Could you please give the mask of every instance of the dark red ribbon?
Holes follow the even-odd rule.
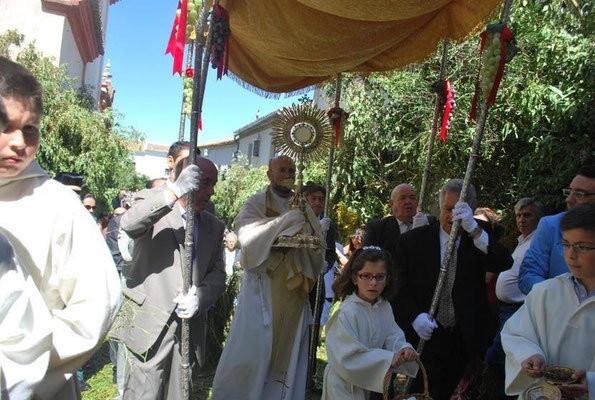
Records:
[[[223,75],[228,75],[229,53],[229,35],[226,35],[225,39],[225,45],[224,54],[220,60],[213,58],[213,64],[217,69],[217,79],[221,79]],[[227,26],[229,26],[229,14],[227,10],[218,4],[213,6],[214,15],[216,19],[225,19],[227,22]],[[215,46],[214,42],[211,46]],[[213,49],[211,54],[214,54]]]
[[[440,139],[444,144],[446,141],[449,127],[450,123],[451,114],[454,108],[454,103],[455,93],[449,80],[445,80],[444,82],[442,94],[445,102],[442,123],[441,128]]]
[[[172,54],[173,58],[173,74],[178,73],[181,77],[182,73],[182,69],[186,40],[187,8],[187,0],[180,0],[177,10],[181,10],[180,17],[176,10],[176,14],[172,30],[165,54]],[[177,32],[175,31],[177,26]]]
[[[500,32],[500,57],[498,69],[494,79],[490,93],[486,100],[489,105],[494,105],[496,96],[503,74],[506,61],[507,47],[507,43],[512,40],[514,36],[507,26],[504,24]],[[480,84],[479,82],[481,69],[481,62],[475,85],[475,91],[472,103],[470,117],[472,120],[476,120],[477,106],[479,98]],[[481,33],[480,58],[483,53],[487,37],[487,30]]]
[[[335,106],[326,113],[335,128],[335,147],[338,147],[340,141],[341,135],[341,124],[344,115],[346,120],[349,116],[349,113],[346,113],[343,109],[338,106]]]

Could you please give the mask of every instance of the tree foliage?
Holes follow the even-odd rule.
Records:
[[[553,211],[562,209],[565,203],[560,190],[567,186],[581,164],[591,160],[595,154],[595,121],[593,116],[595,88],[595,42],[593,38],[593,15],[586,15],[582,20],[565,7],[566,1],[547,1],[515,3],[509,25],[514,33],[521,52],[507,65],[495,107],[491,109],[483,140],[480,159],[473,181],[479,193],[479,205],[510,211],[518,198],[528,196],[538,197]],[[388,214],[387,205],[391,190],[397,183],[408,182],[420,188],[434,106],[434,96],[429,87],[438,79],[439,59],[437,54],[426,62],[401,71],[363,76],[349,75],[344,77],[343,94],[344,108],[350,113],[344,144],[338,153],[333,171],[333,203],[340,201],[357,214],[362,222]],[[449,138],[445,144],[437,142],[434,148],[429,197],[435,199],[439,187],[449,178],[464,176],[475,132],[475,123],[468,118],[479,61],[479,38],[472,38],[463,43],[451,44],[448,59],[448,76],[456,90],[456,107]],[[332,96],[333,86],[328,85],[328,94]]]
[[[102,113],[94,110],[94,102],[85,87],[77,91],[75,81],[68,76],[64,68],[55,66],[50,59],[45,57],[35,49],[34,45],[29,45],[17,54],[16,61],[28,68],[36,77],[44,89],[44,114],[42,120],[40,147],[37,156],[37,160],[45,170],[53,176],[59,172],[72,172],[84,174],[85,190],[94,193],[104,210],[108,211],[111,207],[111,200],[119,194],[120,189],[137,190],[143,187],[147,179],[136,174],[131,151],[133,142],[142,138],[142,134],[132,128],[126,128],[117,123],[118,116],[113,110],[109,109]],[[11,45],[20,46],[23,36],[14,31],[9,31],[0,36],[0,54],[7,56]]]
[[[243,155],[239,160],[233,163],[229,169],[219,176],[219,181],[215,188],[215,192],[212,198],[218,217],[225,222],[231,227],[232,223],[240,209],[249,197],[266,187],[268,180],[266,175],[267,167],[265,166],[258,168],[249,167],[247,158]]]

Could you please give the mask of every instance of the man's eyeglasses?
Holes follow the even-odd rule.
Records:
[[[370,282],[375,278],[377,282],[382,283],[380,282],[385,282],[387,278],[387,274],[383,274],[383,273],[375,275],[370,273],[362,273],[357,275],[359,278],[365,281]]]
[[[84,205],[84,207],[88,210],[92,210],[93,208],[93,210],[97,207],[89,205]]]
[[[567,197],[571,195],[572,194],[575,198],[580,199],[584,199],[582,198],[587,197],[595,195],[595,193],[593,192],[588,192],[580,190],[575,190],[568,188],[564,188],[566,189],[562,189],[562,191],[563,195]]]
[[[568,242],[564,241],[561,243],[564,250],[568,251],[572,249],[578,254],[586,253],[590,251],[594,251],[595,250],[595,246],[592,246],[580,244],[572,244]]]

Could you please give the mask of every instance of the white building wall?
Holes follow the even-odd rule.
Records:
[[[104,66],[104,55],[100,55],[92,62],[87,64],[85,76],[85,84],[89,86],[94,97],[94,98],[99,99],[100,97],[101,83]],[[109,8],[109,0],[101,0],[99,6],[101,15],[104,49],[106,45],[106,36]]]
[[[25,36],[25,42],[23,47],[34,41],[37,48],[47,57],[52,57],[56,65],[59,65],[62,46],[62,37],[66,20],[65,16],[42,11],[41,0],[0,0],[0,33],[14,29]]]
[[[269,160],[274,156],[274,147],[272,144],[272,138],[271,136],[272,128],[269,126],[260,131],[255,132],[245,136],[242,136],[239,141],[239,151],[243,154],[247,156],[250,161],[250,165],[257,167],[264,165],[268,165]],[[250,144],[252,144],[252,149],[254,143],[256,140],[260,140],[259,156],[255,157],[249,154]]]
[[[237,143],[233,142],[228,144],[210,147],[209,146],[205,147],[200,146],[201,154],[213,162],[220,170],[228,168],[233,160],[234,153],[236,150],[236,144]]]
[[[150,179],[161,178],[167,178],[167,153],[147,152],[135,152],[134,155],[135,169],[137,173],[147,175]]]
[[[62,42],[59,61],[59,65],[65,65],[69,77],[77,79],[73,83],[75,88],[79,88],[82,82],[83,72],[85,66],[82,60],[70,25],[67,19],[65,19],[63,32],[61,40]],[[43,53],[43,49],[41,49]]]
[[[73,87],[77,88],[81,86],[84,70],[85,84],[91,86],[93,97],[99,102],[104,57],[100,56],[85,66],[81,58],[69,23],[66,16],[43,10],[40,0],[0,0],[0,34],[13,29],[26,36],[23,48],[35,41],[35,46],[44,56],[52,58],[56,66],[66,64],[66,70],[69,76],[76,79]],[[100,8],[104,35],[103,40],[105,45],[105,34],[107,27],[109,8],[109,0],[100,0]]]

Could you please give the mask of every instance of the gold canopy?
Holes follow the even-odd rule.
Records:
[[[292,92],[325,81],[338,72],[368,72],[394,70],[424,59],[434,52],[441,39],[461,40],[480,29],[502,0],[221,0],[220,4],[229,11],[231,29],[229,69],[237,77],[251,86],[267,92],[280,93]]]

